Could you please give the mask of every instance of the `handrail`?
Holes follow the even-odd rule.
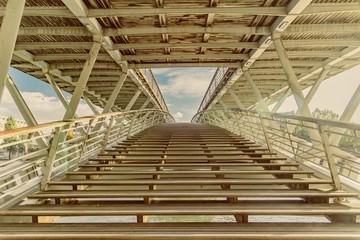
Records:
[[[49,181],[62,177],[68,170],[76,168],[78,164],[99,153],[112,145],[129,137],[149,127],[159,123],[170,122],[174,122],[174,118],[166,111],[155,109],[145,109],[96,115],[61,121],[52,122],[0,132],[0,150],[19,148],[19,146],[32,146],[31,151],[21,153],[11,159],[5,160],[0,160],[0,209],[18,201],[23,197],[15,192],[26,192],[38,189],[42,182],[42,187],[46,187]],[[39,149],[36,145],[35,138],[41,138],[49,145],[45,148]],[[14,139],[14,142],[9,141],[4,144],[5,139]]]
[[[237,134],[243,135],[280,153],[286,156],[291,160],[300,163],[303,167],[312,168],[319,175],[333,179],[334,188],[339,189],[344,186],[351,188],[356,191],[360,192],[360,124],[320,119],[317,118],[266,112],[258,112],[253,110],[235,109],[210,109],[198,113],[193,117],[192,122],[209,123],[224,128]],[[338,143],[341,138],[347,141],[357,143],[355,147],[348,147]],[[302,130],[304,136],[294,133],[293,129]]]

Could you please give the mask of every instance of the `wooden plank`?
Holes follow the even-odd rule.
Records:
[[[154,223],[149,224],[119,223],[78,223],[36,224],[27,223],[17,224],[10,224],[2,223],[0,226],[0,238],[5,240],[12,239],[90,239],[153,240],[158,239],[181,240],[189,239],[210,240],[222,240],[220,239],[233,240],[266,239],[277,240],[297,240],[312,239],[316,240],[331,239],[359,240],[360,234],[360,225],[355,223],[333,223],[329,224],[319,223],[306,224],[302,223],[283,224],[273,223],[264,224],[258,223],[242,223],[240,228],[238,224],[232,223]]]
[[[262,198],[266,197],[273,198],[278,198],[283,197],[287,198],[294,197],[298,198],[307,197],[358,197],[359,193],[353,193],[341,191],[332,191],[308,190],[291,190],[287,189],[281,190],[273,189],[275,190],[264,189],[226,190],[185,190],[158,190],[154,191],[150,190],[128,190],[118,191],[114,190],[110,191],[104,190],[88,190],[76,191],[70,190],[66,191],[62,190],[41,192],[35,194],[27,197],[32,199],[41,198],[130,198],[153,197],[176,197],[210,198],[215,197],[239,197],[243,198],[248,197],[258,197]]]
[[[131,157],[127,156],[124,158],[91,158],[87,161],[115,161],[119,160],[124,161],[140,161],[144,162],[151,161],[157,161],[164,160],[167,162],[173,162],[177,161],[182,162],[189,161],[206,163],[206,165],[207,165],[206,161],[210,160],[219,162],[234,161],[264,161],[286,161],[287,159],[288,158],[280,157],[252,157],[230,158],[224,158],[224,156],[221,157],[223,158],[216,158],[216,155],[215,157],[210,159],[205,156],[203,157],[205,158],[167,158],[165,159],[160,156],[155,155],[151,157],[157,157],[155,158],[129,158]],[[119,155],[108,155],[110,156],[114,156],[115,157]],[[256,164],[255,162],[253,163]]]
[[[232,215],[236,214],[253,215],[328,215],[332,214],[351,215],[360,215],[360,207],[350,207],[340,204],[335,203],[331,204],[305,204],[301,203],[291,204],[274,204],[270,207],[265,204],[237,203],[224,203],[190,204],[183,203],[181,204],[95,204],[63,205],[44,205],[32,204],[16,206],[8,210],[0,211],[0,216],[95,216],[148,215]]]
[[[253,175],[274,174],[278,175],[285,174],[312,174],[315,172],[311,171],[289,170],[230,170],[187,170],[183,171],[177,170],[165,171],[145,171],[134,170],[130,171],[80,171],[70,172],[66,175],[196,175],[201,177],[201,175],[218,174],[232,174]]]
[[[132,163],[122,162],[124,163],[114,164],[107,163],[103,164],[81,164],[78,166],[82,168],[105,167],[171,167],[173,168],[178,167],[182,168],[189,167],[189,168],[194,167],[211,168],[209,167],[298,167],[299,165],[300,164],[293,163],[287,164],[289,163],[206,163],[206,165],[203,163],[156,163],[152,162],[136,163]],[[112,159],[109,159],[109,161],[114,161],[113,157]]]
[[[257,153],[249,152],[250,153],[243,152],[232,152],[212,153],[191,153],[187,152],[175,153],[135,153],[130,152],[128,153],[99,153],[98,156],[150,156],[164,156],[162,155],[171,156],[199,156],[249,156],[270,155],[277,155],[277,153],[271,152],[263,152]]]
[[[223,178],[225,179],[152,179],[130,180],[126,179],[118,180],[104,180],[106,179],[98,180],[65,180],[50,182],[49,185],[97,185],[112,186],[135,185],[172,185],[221,185],[225,184],[234,185],[276,185],[299,184],[330,184],[333,182],[331,180],[311,179],[270,179],[229,179]]]

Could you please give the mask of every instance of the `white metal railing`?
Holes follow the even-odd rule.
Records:
[[[219,67],[215,72],[215,73],[206,92],[200,105],[198,111],[199,112],[205,109],[207,105],[213,96],[216,91],[219,87],[221,82],[225,82],[223,80],[225,76],[226,76],[229,69],[230,68],[223,67]]]
[[[94,116],[85,117],[63,121],[52,122],[38,125],[0,132],[0,151],[21,146],[27,145],[31,150],[25,153],[14,156],[10,159],[6,160],[0,160],[0,208],[16,202],[22,199],[27,192],[37,190],[41,183],[42,187],[46,188],[48,181],[60,178],[70,169],[76,168],[78,164],[97,154],[110,146],[151,126],[159,123],[168,122],[174,122],[173,118],[168,112],[158,110],[148,109],[144,110],[111,113]],[[38,139],[42,139],[48,146],[42,150],[35,146]],[[14,141],[6,141],[6,139],[11,139]]]
[[[165,101],[159,87],[155,77],[151,69],[147,68],[148,69],[134,69],[134,70],[138,77],[140,77],[151,89],[160,105],[164,111],[168,111],[168,109]]]
[[[282,114],[275,114],[248,110],[232,109],[215,109],[200,112],[194,116],[192,122],[207,123],[215,125],[226,129],[237,134],[245,136],[272,149],[277,151],[282,154],[306,167],[313,169],[316,173],[333,180],[334,188],[340,189],[342,185],[348,187],[360,192],[360,124],[349,123],[325,120],[309,117],[305,117]],[[293,129],[300,130],[302,134],[295,134]]]

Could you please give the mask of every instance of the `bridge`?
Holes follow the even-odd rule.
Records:
[[[359,152],[360,124],[350,122],[360,102],[360,85],[356,90],[337,122],[312,117],[309,104],[322,82],[360,63],[360,1],[275,0],[191,0],[175,1],[151,0],[0,0],[0,102],[6,87],[28,127],[0,132],[0,150],[29,145],[38,146],[32,150],[0,162],[0,239],[119,239],[128,240],[173,239],[292,239],[360,239],[359,215],[360,169]],[[152,71],[156,68],[175,68],[212,67],[217,69],[191,123],[176,123],[171,115]],[[8,72],[11,66],[51,85],[66,110],[63,118],[57,121],[39,124]],[[277,113],[288,95],[295,98],[298,109],[294,115]],[[94,112],[94,116],[78,117],[76,112],[82,99]],[[339,143],[343,140],[354,144],[352,148],[345,148]],[[297,128],[305,133],[302,137],[293,133]],[[64,96],[63,91],[71,94],[70,101]],[[312,87],[305,97],[302,90]]]

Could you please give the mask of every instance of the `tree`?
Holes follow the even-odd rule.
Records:
[[[5,127],[4,125],[4,130],[6,131],[14,129],[18,128],[17,127],[16,121],[14,116],[9,116],[6,120]],[[16,145],[10,145],[12,146],[8,146],[7,149],[9,153],[9,159],[11,159],[12,154],[15,150],[16,149]],[[17,137],[15,136],[12,137],[4,139],[4,143],[7,144],[18,141],[17,140]]]
[[[351,136],[348,131],[346,131],[344,136],[340,139],[338,146],[346,150],[356,151],[360,151],[360,139],[356,137],[351,137]],[[313,117],[321,119],[331,120],[335,120],[335,121],[339,119],[339,114],[327,109],[319,110],[321,109],[316,108],[312,113]],[[306,129],[302,126],[298,126],[293,130],[293,135],[306,140],[310,142],[310,138]],[[331,127],[326,129],[331,131]]]

